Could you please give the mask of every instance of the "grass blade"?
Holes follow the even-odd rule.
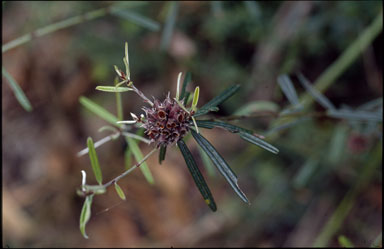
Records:
[[[107,86],[98,86],[97,85],[96,90],[107,92],[113,92],[118,93],[122,92],[133,91],[133,89],[128,87],[123,87]]]
[[[84,202],[80,216],[80,230],[84,238],[88,239],[88,237],[85,231],[85,227],[91,216],[91,208],[93,197],[93,195],[90,195],[86,197]]]
[[[181,100],[185,97],[186,93],[186,89],[187,85],[191,82],[191,76],[192,76],[191,72],[187,72],[184,78],[184,79],[181,92],[180,95],[180,100]],[[185,105],[186,105],[185,101],[184,104]]]
[[[200,116],[205,114],[214,109],[218,107],[217,106],[226,100],[238,91],[240,87],[240,85],[236,84],[238,85],[234,85],[226,89],[217,96],[213,98],[213,99],[203,106],[195,113],[194,117]]]
[[[143,155],[137,143],[133,138],[125,137],[131,151],[135,158],[137,162],[139,162],[143,159]],[[146,162],[143,162],[140,167],[140,168],[146,179],[150,184],[154,184],[154,180],[150,170],[149,170],[148,166]]]
[[[191,153],[183,140],[178,140],[177,144],[184,158],[190,172],[195,182],[195,183],[203,197],[208,206],[210,207],[212,211],[216,211],[217,209],[215,202],[209,188],[206,183],[204,178],[197,166],[195,161]]]
[[[115,126],[118,126],[116,122],[118,121],[118,118],[114,115],[102,107],[91,100],[83,96],[82,95],[79,99],[80,103],[87,109],[97,115],[101,118],[105,120]]]
[[[219,171],[226,179],[237,194],[243,201],[249,204],[251,204],[250,203],[246,196],[241,190],[238,185],[237,181],[237,177],[226,162],[222,157],[210,143],[201,135],[192,130],[192,134],[194,138],[208,156]]]
[[[148,29],[152,31],[159,31],[160,29],[160,25],[158,22],[151,19],[140,14],[127,10],[118,10],[111,13],[114,15],[132,22],[140,26]]]
[[[18,84],[12,76],[6,71],[4,67],[2,67],[2,73],[3,75],[7,80],[11,88],[14,93],[16,98],[20,104],[26,111],[30,112],[32,109],[32,107],[28,99]]]
[[[164,146],[161,146],[159,154],[159,163],[161,164],[162,162],[165,158],[166,152],[166,148],[168,147]]]
[[[94,146],[93,141],[91,137],[88,137],[87,142],[89,153],[89,155],[93,171],[96,179],[99,184],[102,185],[102,175],[98,159]]]
[[[123,191],[117,183],[115,181],[114,187],[115,185],[115,189],[118,195],[122,200],[126,200],[126,197]]]
[[[279,150],[270,144],[259,138],[251,134],[241,131],[240,133],[240,137],[248,142],[249,142],[262,148],[275,154],[276,154],[280,151]]]

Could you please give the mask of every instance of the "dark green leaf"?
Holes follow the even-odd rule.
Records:
[[[162,162],[165,158],[166,152],[166,148],[168,147],[164,146],[161,146],[159,154],[159,163],[161,164]]]
[[[191,153],[183,140],[179,140],[177,143],[180,150],[184,158],[190,172],[194,180],[196,185],[201,193],[205,201],[212,211],[216,211],[217,209],[215,202],[209,188],[206,183],[204,178],[197,166],[195,161]]]
[[[187,92],[186,91],[184,100],[183,104],[185,107],[188,103],[189,97],[191,93],[189,92]]]
[[[16,98],[23,108],[28,112],[32,110],[32,107],[29,101],[20,87],[14,78],[6,71],[4,67],[2,67],[2,73],[3,75],[7,80],[11,88],[14,93]]]
[[[99,184],[102,185],[102,175],[98,159],[94,146],[93,141],[91,137],[88,137],[87,142],[89,153],[89,155],[93,171],[96,179]]]
[[[187,72],[184,79],[181,92],[180,95],[180,100],[182,100],[186,95],[186,89],[187,85],[191,82],[191,72]],[[186,103],[183,104],[186,105]]]
[[[240,137],[245,140],[260,147],[273,153],[276,154],[280,151],[279,150],[270,144],[259,138],[251,134],[241,131],[240,132]]]
[[[86,197],[83,205],[80,217],[80,230],[84,238],[88,239],[88,235],[87,237],[85,230],[85,227],[91,216],[91,206],[93,198],[93,195],[90,195]]]
[[[213,107],[213,109],[217,108],[217,106],[226,100],[238,91],[240,87],[240,85],[234,85],[226,89],[217,96],[215,97],[210,101],[199,109],[194,115],[194,117],[200,116],[205,114],[212,110]]]
[[[249,204],[251,204],[250,203],[245,195],[241,190],[238,185],[237,181],[237,177],[226,162],[222,157],[210,143],[204,137],[192,130],[191,132],[194,138],[208,156],[219,171],[226,179],[234,190],[243,201]]]
[[[211,129],[215,127],[216,126],[221,127],[233,133],[237,133],[241,131],[252,134],[253,132],[250,130],[233,125],[224,122],[218,121],[200,120],[196,120],[198,127],[201,127]]]

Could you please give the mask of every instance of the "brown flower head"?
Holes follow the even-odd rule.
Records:
[[[151,142],[155,142],[157,147],[171,145],[175,143],[186,135],[189,130],[189,125],[191,118],[191,114],[184,110],[175,100],[170,98],[168,93],[168,96],[161,102],[155,98],[152,108],[142,107],[146,114],[146,118],[143,122],[142,127],[146,129],[145,133],[151,140]]]

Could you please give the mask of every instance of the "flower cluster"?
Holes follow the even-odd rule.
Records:
[[[162,103],[156,99],[154,100],[154,104],[151,108],[145,107],[141,108],[146,112],[146,118],[143,122],[143,125],[140,127],[146,128],[145,133],[156,145],[156,147],[172,145],[178,141],[186,135],[189,130],[189,126],[191,118],[191,113],[183,109],[175,100],[170,98],[169,93]]]

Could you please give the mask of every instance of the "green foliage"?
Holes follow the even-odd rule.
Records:
[[[206,183],[204,178],[197,166],[195,161],[191,153],[183,140],[179,140],[177,143],[180,150],[183,156],[189,170],[194,180],[196,185],[201,193],[206,203],[211,209],[212,211],[216,211],[217,209],[216,205],[210,190],[207,184]]]
[[[210,101],[201,107],[194,115],[194,117],[197,117],[205,114],[213,110],[217,110],[217,106],[226,100],[233,95],[239,90],[240,86],[241,85],[234,85],[226,89],[215,97]]]
[[[22,90],[18,84],[10,74],[6,71],[4,67],[2,67],[2,73],[3,75],[7,80],[18,101],[21,105],[26,111],[32,111],[32,107],[29,101]]]
[[[102,185],[102,175],[98,159],[97,154],[94,147],[93,141],[91,137],[88,137],[87,142],[88,147],[89,151],[89,155],[93,171],[96,179],[99,184]]]
[[[240,198],[245,202],[249,204],[251,203],[249,201],[243,192],[241,190],[238,185],[237,181],[237,177],[235,174],[223,158],[209,142],[204,137],[192,130],[192,134],[194,138],[208,156],[219,171],[225,178]]]

